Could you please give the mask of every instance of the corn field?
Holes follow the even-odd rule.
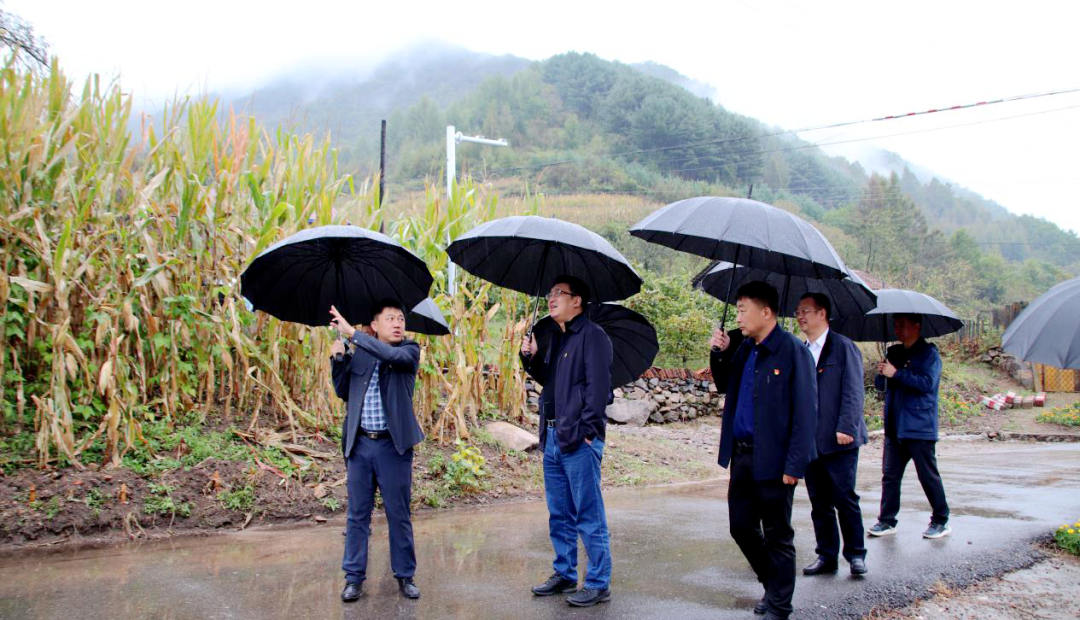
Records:
[[[523,416],[523,379],[516,367],[516,344],[524,330],[524,297],[464,276],[453,300],[445,294],[446,241],[494,215],[496,200],[466,181],[448,204],[431,189],[420,212],[386,222],[373,184],[340,173],[329,141],[261,129],[254,120],[223,111],[213,99],[195,99],[173,103],[155,123],[144,119],[138,132],[130,132],[131,101],[118,86],[91,78],[77,94],[54,60],[50,71],[31,74],[9,63],[0,74],[0,364],[0,433],[34,432],[38,466],[68,463],[81,468],[80,455],[92,448],[104,453],[103,461],[118,466],[124,453],[140,442],[142,422],[200,423],[215,415],[230,423],[271,426],[290,436],[338,429],[344,406],[332,393],[328,364],[331,330],[284,323],[245,308],[238,277],[250,259],[274,242],[306,226],[339,223],[381,227],[424,259],[436,277],[433,295],[455,329],[454,337],[420,338],[423,354],[416,409],[424,430],[442,441],[463,436],[485,416]]]

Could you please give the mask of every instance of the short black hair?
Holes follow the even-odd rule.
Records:
[[[402,303],[394,299],[388,298],[384,298],[375,303],[371,308],[371,320],[374,321],[377,316],[382,313],[385,309],[390,308],[398,309],[405,315],[406,311]]]
[[[824,293],[808,292],[800,297],[800,301],[807,299],[811,299],[819,309],[823,309],[825,311],[827,320],[831,320],[831,301]]]
[[[922,314],[916,313],[898,313],[894,315],[894,320],[897,319],[903,318],[913,323],[917,324],[921,326],[923,321],[923,317]]]
[[[751,299],[771,309],[774,315],[779,315],[779,303],[778,294],[775,288],[763,281],[755,281],[740,286],[736,295],[736,302],[740,299],[747,298]]]
[[[553,284],[565,284],[569,286],[572,295],[581,297],[583,307],[589,303],[591,294],[589,286],[582,280],[574,276],[566,275],[559,275]]]

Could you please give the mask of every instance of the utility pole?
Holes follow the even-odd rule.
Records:
[[[507,141],[500,139],[493,140],[478,136],[464,136],[461,132],[457,132],[454,126],[450,124],[446,131],[446,167],[447,201],[448,208],[453,196],[453,187],[456,177],[456,145],[460,142],[474,143],[492,146],[509,146]],[[448,270],[448,292],[452,297],[456,291],[455,283],[456,279],[456,265],[450,260]],[[448,231],[447,244],[451,242]]]
[[[386,143],[386,129],[387,123],[384,118],[381,122],[380,164],[379,171],[379,206],[381,212],[386,199],[385,188],[385,165]],[[384,224],[382,218],[380,218],[380,232],[384,232]]]

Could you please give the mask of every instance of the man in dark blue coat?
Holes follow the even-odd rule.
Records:
[[[841,532],[843,536],[843,553],[853,575],[866,574],[864,529],[858,495],[855,490],[859,447],[867,442],[867,430],[864,418],[864,402],[865,392],[863,362],[859,349],[850,339],[829,329],[832,302],[822,293],[808,293],[801,298],[796,311],[796,317],[809,349],[815,359],[818,390],[818,404],[816,442],[818,457],[809,464],[806,473],[806,485],[812,508],[811,514],[815,530],[817,559],[802,571],[807,575],[833,573],[837,571]]]
[[[778,298],[776,290],[764,282],[751,282],[738,289],[736,321],[745,338],[731,362],[717,364],[714,382],[727,385],[718,463],[731,469],[728,499],[730,532],[766,590],[754,611],[770,620],[787,618],[791,614],[796,572],[791,516],[794,488],[815,456],[815,428],[817,413],[817,388],[813,357],[804,344],[777,324]],[[730,346],[730,336],[717,329],[710,344],[723,352]]]
[[[886,392],[884,413],[885,437],[881,507],[877,524],[868,531],[871,536],[885,536],[895,534],[899,509],[902,478],[908,462],[914,461],[918,478],[932,509],[930,524],[923,534],[923,538],[934,539],[946,536],[952,531],[948,523],[949,509],[936,461],[936,444],[938,437],[938,394],[942,364],[937,348],[921,337],[922,316],[917,314],[897,314],[894,320],[894,330],[900,343],[889,348],[884,362],[879,363],[879,373],[875,379],[877,390]]]
[[[583,313],[589,299],[589,288],[579,278],[560,276],[547,294],[549,313],[559,327],[546,351],[539,351],[534,337],[522,342],[521,357],[525,369],[543,387],[540,411],[540,444],[543,454],[545,491],[549,515],[549,533],[555,553],[554,572],[548,580],[531,590],[537,597],[572,592],[566,599],[571,606],[587,607],[610,599],[611,560],[609,535],[600,484],[600,472],[605,438],[606,408],[611,399],[611,380],[612,346],[607,334]],[[577,592],[577,548],[579,535],[589,558],[584,587]]]
[[[412,402],[420,355],[419,344],[405,338],[405,314],[401,303],[385,299],[374,306],[372,322],[361,330],[354,328],[332,307],[332,325],[354,346],[354,352],[349,354],[339,339],[332,346],[332,378],[337,395],[348,403],[342,433],[342,448],[347,468],[348,507],[343,567],[347,582],[341,596],[345,602],[359,599],[366,573],[371,518],[376,488],[380,490],[388,523],[392,568],[402,594],[408,598],[417,599],[421,593],[413,581],[416,564],[411,518],[411,495],[413,447],[424,438],[413,411]]]

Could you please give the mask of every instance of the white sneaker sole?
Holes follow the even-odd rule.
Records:
[[[867,531],[868,535],[875,537],[880,537],[891,536],[896,534],[896,528],[892,528],[879,532],[877,532],[870,530]]]
[[[947,529],[939,534],[931,535],[923,534],[923,538],[928,539],[938,539],[942,538],[951,534],[951,529]]]

